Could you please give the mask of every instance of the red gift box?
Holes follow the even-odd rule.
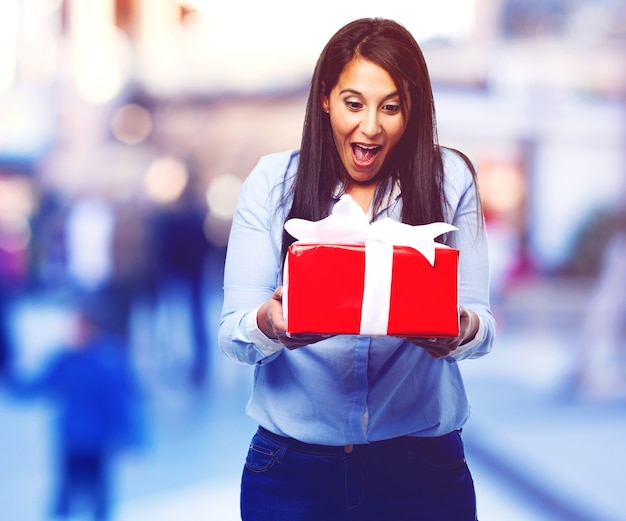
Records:
[[[283,300],[287,329],[290,333],[353,334],[435,337],[451,337],[459,335],[458,300],[458,249],[436,247],[434,266],[417,250],[408,246],[386,245],[376,247],[388,248],[388,253],[376,254],[390,257],[380,265],[366,250],[370,244],[311,244],[293,243],[289,249],[285,267]]]

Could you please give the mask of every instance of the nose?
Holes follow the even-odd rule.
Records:
[[[362,112],[363,117],[362,117],[360,125],[360,131],[366,136],[370,138],[377,136],[381,132],[382,128],[380,120],[378,111],[374,109],[367,109]]]

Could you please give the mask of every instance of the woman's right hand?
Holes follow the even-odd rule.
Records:
[[[287,333],[283,312],[282,301],[283,286],[279,286],[275,291],[270,299],[263,304],[259,309],[257,313],[257,323],[260,330],[269,338],[277,340],[290,350],[295,349],[309,345],[331,337],[334,335],[311,334],[300,334],[296,335]]]

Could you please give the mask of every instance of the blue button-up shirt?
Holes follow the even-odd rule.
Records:
[[[288,350],[261,332],[256,323],[257,310],[282,282],[281,263],[282,231],[289,205],[280,204],[292,184],[299,156],[297,150],[264,156],[243,184],[230,235],[225,268],[224,303],[219,333],[220,348],[233,360],[255,365],[253,392],[247,407],[249,416],[270,431],[306,442],[329,445],[359,444],[406,435],[421,436],[438,436],[459,428],[468,420],[470,408],[457,361],[479,357],[490,351],[495,333],[495,324],[489,305],[487,242],[471,173],[458,154],[444,150],[445,190],[451,209],[445,219],[460,229],[450,234],[449,245],[459,249],[459,303],[479,314],[480,325],[475,338],[444,358],[435,359],[423,349],[399,338],[340,335],[303,348]],[[372,220],[388,217],[400,220],[402,200],[396,187],[388,186],[385,205]]]

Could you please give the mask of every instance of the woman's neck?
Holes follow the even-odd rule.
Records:
[[[377,187],[377,183],[373,183],[364,185],[352,183],[345,192],[350,195],[355,202],[357,202],[367,215],[368,212]]]

